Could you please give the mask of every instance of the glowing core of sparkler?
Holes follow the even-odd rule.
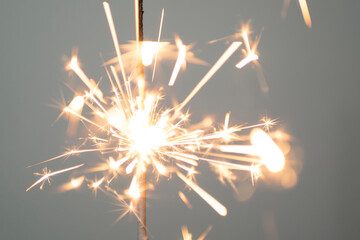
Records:
[[[143,40],[141,50],[142,62],[144,66],[148,66],[152,64],[153,62],[154,57],[159,44],[158,42],[144,41]]]
[[[129,121],[128,130],[129,128],[129,138],[132,142],[131,146],[135,152],[139,154],[145,159],[147,155],[151,155],[159,146],[165,145],[167,141],[165,127],[167,127],[167,117],[165,116],[160,118],[155,124],[151,124],[150,113],[152,106],[152,97],[147,97],[145,100],[145,109],[143,110],[139,109],[134,112],[134,114]]]

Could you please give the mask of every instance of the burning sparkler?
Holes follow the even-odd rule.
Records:
[[[197,167],[200,162],[208,162],[223,183],[227,182],[235,189],[236,171],[247,172],[254,181],[259,177],[264,167],[273,172],[280,172],[285,164],[284,154],[269,135],[260,128],[269,129],[275,122],[266,118],[262,123],[250,126],[241,125],[229,126],[230,113],[226,114],[224,126],[216,127],[212,121],[206,118],[202,122],[192,125],[188,122],[190,115],[184,109],[190,101],[218,70],[241,46],[245,44],[245,57],[235,66],[239,69],[259,59],[256,49],[258,40],[251,46],[246,29],[241,34],[242,42],[236,41],[231,44],[183,101],[168,109],[162,104],[163,94],[160,89],[150,89],[150,82],[156,81],[155,74],[156,65],[163,52],[177,52],[175,64],[168,85],[173,86],[182,67],[186,61],[203,64],[204,62],[196,58],[190,51],[190,47],[183,44],[180,38],[176,37],[176,45],[160,42],[162,24],[164,15],[162,10],[160,28],[157,42],[142,41],[142,6],[136,0],[136,42],[126,47],[133,50],[122,55],[109,5],[106,1],[103,4],[116,54],[116,59],[110,60],[104,66],[113,91],[111,96],[104,94],[97,83],[86,75],[79,65],[77,55],[73,56],[68,66],[86,86],[88,90],[76,93],[70,104],[64,107],[62,113],[82,122],[88,128],[89,136],[79,149],[73,149],[63,154],[37,164],[41,164],[78,154],[92,152],[100,152],[106,161],[102,161],[95,166],[89,166],[85,163],[53,172],[45,169],[38,180],[26,190],[27,191],[38,185],[42,186],[51,176],[77,169],[79,176],[62,186],[61,191],[73,190],[86,182],[91,189],[100,189],[113,195],[125,208],[124,214],[132,213],[139,218],[141,239],[147,239],[146,228],[146,192],[154,178],[146,179],[146,172],[151,170],[156,179],[161,176],[169,177],[173,175],[177,176],[215,210],[221,216],[227,215],[227,208],[196,183],[195,174],[199,173]],[[127,189],[118,190],[118,186],[114,186],[114,180],[124,175],[132,179]],[[153,65],[152,81],[145,81],[143,67]],[[101,173],[101,179],[89,179],[85,173]],[[179,197],[191,209],[191,205],[184,193],[179,192]],[[189,236],[187,229],[183,228],[183,234]]]

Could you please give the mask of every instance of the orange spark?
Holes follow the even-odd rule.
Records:
[[[196,184],[195,183],[191,181],[182,174],[179,172],[177,172],[178,177],[182,180],[199,195],[205,201],[220,215],[222,216],[226,216],[227,214],[227,210],[225,206],[224,206],[213,197]]]

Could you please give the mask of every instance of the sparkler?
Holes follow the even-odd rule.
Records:
[[[230,113],[226,114],[224,125],[217,128],[208,117],[198,124],[190,124],[189,120],[190,114],[183,111],[190,101],[236,51],[244,44],[245,57],[235,66],[240,69],[259,58],[256,49],[258,40],[251,46],[246,29],[241,32],[242,42],[236,41],[231,44],[183,101],[168,109],[162,104],[163,96],[162,90],[151,88],[150,83],[156,80],[155,73],[156,65],[161,59],[161,53],[176,50],[177,54],[175,64],[168,85],[173,86],[182,67],[188,61],[202,64],[202,61],[194,57],[190,47],[183,44],[180,38],[176,37],[176,45],[160,42],[164,11],[162,11],[161,20],[157,42],[143,41],[142,18],[142,1],[135,0],[136,43],[128,45],[136,48],[135,54],[122,54],[118,40],[109,4],[104,1],[103,5],[116,53],[116,60],[111,60],[104,65],[113,93],[109,96],[103,93],[98,84],[84,73],[79,64],[77,56],[73,56],[68,66],[88,88],[84,92],[77,92],[71,103],[64,107],[62,114],[71,116],[72,121],[81,121],[88,129],[89,135],[80,149],[74,149],[35,165],[43,164],[77,154],[92,152],[99,152],[103,155],[102,161],[95,166],[89,166],[85,163],[53,172],[45,169],[38,180],[27,189],[27,191],[38,185],[42,188],[44,183],[52,176],[76,169],[79,175],[60,187],[61,192],[74,189],[85,183],[94,190],[99,189],[112,195],[126,208],[120,219],[128,213],[133,213],[139,220],[139,239],[147,239],[146,218],[146,191],[152,186],[151,182],[162,177],[177,176],[221,216],[227,216],[227,208],[196,183],[195,175],[199,173],[197,167],[200,162],[207,162],[218,176],[221,182],[228,183],[235,189],[236,172],[248,172],[254,182],[259,177],[264,167],[273,172],[280,172],[285,164],[284,154],[271,137],[261,128],[268,129],[276,122],[267,118],[261,123],[249,126],[243,125],[229,126]],[[125,175],[132,180],[126,189],[118,190],[114,180]],[[145,81],[144,67],[153,65],[152,81]],[[192,206],[183,192],[179,192],[179,197],[190,209]],[[102,178],[93,180],[87,177],[86,173],[101,173]],[[182,229],[184,238],[192,239],[186,228]],[[204,239],[210,228],[198,239]],[[147,171],[151,171],[151,176],[147,179]]]

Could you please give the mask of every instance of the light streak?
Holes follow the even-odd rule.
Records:
[[[83,96],[79,96],[75,97],[71,103],[70,102],[69,108],[73,110],[74,111],[80,111],[83,107],[85,103],[84,98]]]
[[[107,19],[112,37],[114,45],[118,60],[121,70],[121,71],[126,88],[128,91],[127,84],[127,80],[124,69],[122,60],[121,55],[119,44],[116,32],[115,27],[112,16],[109,4],[107,2],[103,2],[103,4]],[[120,88],[120,84],[118,87]],[[129,92],[128,93],[129,95]]]
[[[259,129],[254,129],[251,133],[251,142],[256,152],[262,159],[264,163],[269,170],[273,172],[277,172],[283,169],[285,163],[285,159],[283,154],[279,148],[267,134],[263,131]]]
[[[201,234],[199,238],[196,240],[205,240],[205,238],[211,230],[212,228],[212,226],[210,226],[202,233],[204,234]]]
[[[207,82],[218,70],[234,52],[240,47],[241,43],[239,42],[233,42],[229,47],[224,53],[213,66],[208,72],[201,80],[198,84],[187,97],[179,106],[176,111],[179,111],[183,109],[183,108],[196,94]]]
[[[247,30],[244,30],[242,33],[242,37],[244,41],[246,47],[246,51],[248,54],[244,59],[239,62],[236,66],[239,69],[243,68],[244,66],[253,61],[255,61],[259,59],[258,55],[256,54],[255,53],[256,48],[256,44],[254,44],[253,49],[251,49],[249,40],[247,32]]]
[[[177,76],[184,61],[186,56],[186,46],[182,44],[181,40],[178,40],[177,44],[178,46],[179,52],[177,60],[174,68],[168,85],[171,86],[173,86],[176,80]]]
[[[183,239],[181,240],[194,240],[192,235],[189,231],[187,227],[188,226],[182,226],[181,230],[182,230]],[[205,240],[205,238],[211,230],[212,228],[212,226],[210,226],[196,239],[199,240]]]
[[[196,184],[187,178],[182,174],[179,172],[177,172],[178,177],[182,180],[192,189],[218,213],[218,214],[222,216],[226,216],[227,214],[227,210],[225,206],[224,206],[213,197]]]
[[[309,11],[306,0],[299,0],[300,7],[302,12],[303,17],[306,25],[310,28],[312,27],[311,19]]]
[[[72,57],[71,61],[69,66],[78,76],[90,90],[95,92],[96,96],[102,101],[104,101],[102,92],[98,89],[95,83],[90,79],[89,79],[83,71],[78,64],[78,62],[77,57]]]
[[[91,186],[93,188],[97,188],[103,183],[104,179],[105,178],[101,178],[101,179],[92,183]]]
[[[127,192],[130,197],[135,200],[139,198],[140,197],[140,193],[139,186],[137,180],[137,178],[138,177],[134,176],[129,188],[128,192]]]
[[[85,164],[81,164],[76,166],[68,168],[53,172],[49,172],[45,169],[43,176],[39,179],[32,185],[28,188],[25,190],[28,191],[37,185],[46,180],[49,181],[50,177],[58,174],[73,170],[78,168],[84,165]],[[36,174],[39,175],[41,174]]]
[[[190,234],[187,227],[185,226],[183,226],[182,229],[183,240],[192,240],[192,234]]]
[[[255,60],[257,60],[260,58],[256,55],[257,54],[251,53],[249,55],[239,62],[236,66],[236,67],[240,69],[242,68],[249,63]]]
[[[158,54],[159,53],[160,41],[162,29],[163,24],[164,12],[164,7],[162,10],[160,24],[159,30],[157,43],[156,48],[155,56],[155,60],[153,68],[152,79],[152,83],[154,80],[155,74],[157,62]]]
[[[179,191],[178,194],[180,198],[189,209],[192,209],[192,206],[183,192]]]
[[[307,2],[306,0],[298,0],[300,7],[303,18],[305,23],[308,28],[311,28],[312,26],[311,18],[310,15],[308,7]],[[282,18],[286,18],[287,12],[290,4],[290,0],[284,0],[283,5],[282,11],[281,12],[281,16]]]

